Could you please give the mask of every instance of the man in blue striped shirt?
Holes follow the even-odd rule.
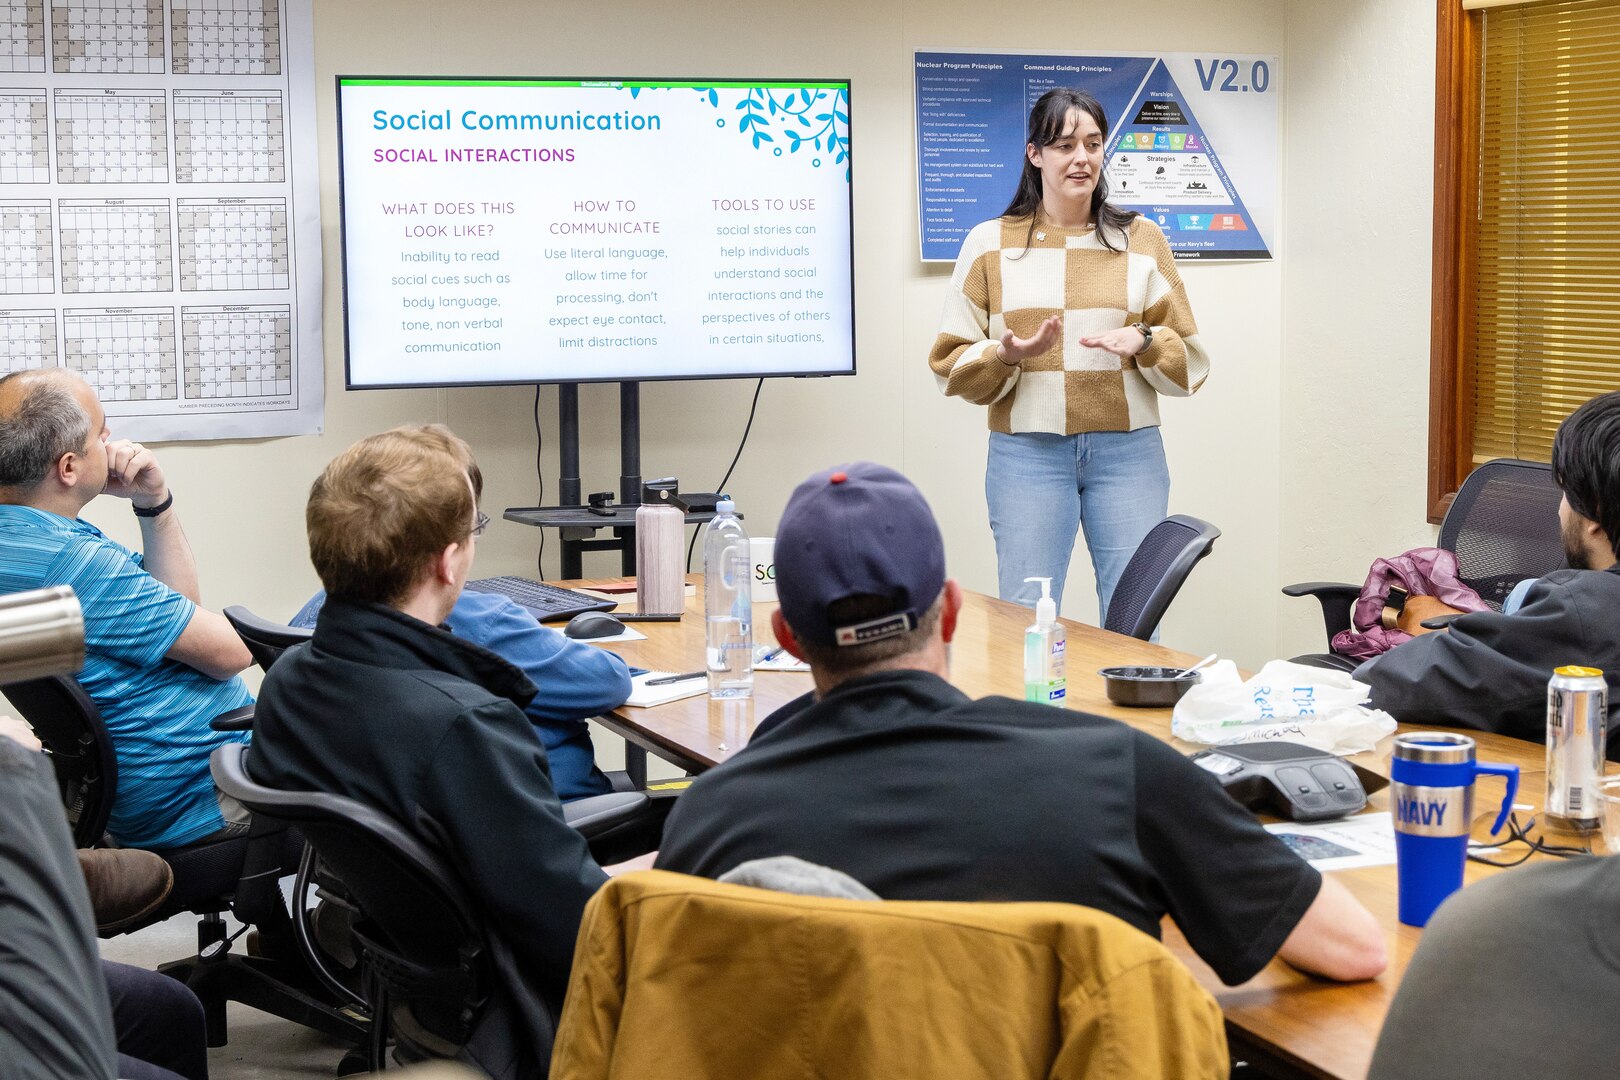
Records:
[[[209,727],[211,718],[254,700],[237,674],[250,663],[250,656],[224,617],[200,606],[196,564],[180,524],[165,477],[151,450],[126,440],[112,440],[93,387],[65,368],[17,372],[0,379],[0,594],[55,585],[72,586],[84,610],[87,659],[78,679],[103,714],[118,756],[119,781],[108,829],[122,845],[158,849],[184,846],[245,824],[246,813],[215,791],[209,771],[209,754],[222,742],[248,739],[246,733],[219,733]],[[129,499],[140,522],[144,555],[129,551],[77,516],[88,503],[100,494]]]

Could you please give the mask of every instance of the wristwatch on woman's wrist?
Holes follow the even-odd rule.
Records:
[[[1152,327],[1143,322],[1138,322],[1133,324],[1133,328],[1137,330],[1143,337],[1143,343],[1139,352],[1145,352],[1151,347],[1153,335]]]

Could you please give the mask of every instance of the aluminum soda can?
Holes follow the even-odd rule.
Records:
[[[1591,667],[1565,666],[1557,668],[1548,685],[1546,775],[1547,779],[1546,816],[1555,824],[1578,830],[1595,830],[1599,822],[1598,783],[1603,776],[1605,756],[1607,688],[1603,672]]]

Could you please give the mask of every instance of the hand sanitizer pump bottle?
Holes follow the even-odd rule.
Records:
[[[1050,594],[1050,577],[1031,577],[1024,580],[1042,584],[1042,595],[1036,606],[1036,621],[1025,632],[1024,663],[1025,697],[1027,701],[1040,702],[1062,707],[1065,703],[1066,689],[1065,664],[1066,639],[1064,627],[1057,622],[1056,605]]]

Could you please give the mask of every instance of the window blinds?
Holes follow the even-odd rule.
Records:
[[[1547,461],[1556,425],[1575,407],[1597,394],[1620,387],[1620,109],[1620,0],[1565,0],[1482,11],[1477,206],[1474,225],[1469,340],[1464,378],[1472,383],[1474,450],[1476,461],[1503,456]]]

